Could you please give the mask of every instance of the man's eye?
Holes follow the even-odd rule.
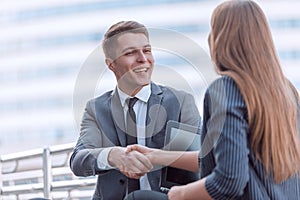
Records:
[[[135,54],[136,51],[129,51],[124,54],[125,56],[129,56]]]
[[[131,52],[127,52],[123,55],[130,55],[134,54],[134,51],[129,51]]]
[[[144,52],[147,53],[151,53],[152,52],[151,49],[145,49]]]

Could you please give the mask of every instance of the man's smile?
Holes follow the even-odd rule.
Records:
[[[149,70],[149,67],[139,67],[134,69],[133,68],[133,72],[137,73],[146,72]]]

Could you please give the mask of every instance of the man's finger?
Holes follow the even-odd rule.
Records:
[[[131,160],[133,165],[141,172],[149,172],[153,167],[153,166],[150,160],[144,155],[139,152],[135,151],[133,151],[128,154],[131,158],[129,159]]]

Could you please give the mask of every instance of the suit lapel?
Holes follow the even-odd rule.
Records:
[[[146,145],[149,145],[150,141],[163,127],[166,123],[166,113],[164,109],[161,104],[163,97],[163,93],[159,86],[153,83],[151,85],[151,95],[148,102],[147,109],[147,115],[146,122],[147,126],[146,131]],[[111,98],[111,103],[110,108],[113,122],[115,126],[117,134],[118,139],[121,145],[122,146],[126,146],[126,133],[124,115],[123,110],[117,90],[116,89]]]
[[[113,95],[112,94],[111,103],[111,110],[113,122],[115,126],[117,134],[118,139],[121,145],[122,146],[126,146],[126,135],[124,115],[123,109],[121,104],[119,96],[117,91],[116,89]]]
[[[158,132],[162,128],[162,124],[164,124],[164,120],[160,120],[165,117],[159,116],[159,115],[163,113],[161,111],[163,110],[161,104],[163,98],[162,91],[158,86],[153,83],[151,85],[151,95],[148,101],[147,110],[146,127],[147,125],[146,132],[146,145],[149,145],[150,141]]]

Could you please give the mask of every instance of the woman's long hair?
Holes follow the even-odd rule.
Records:
[[[211,32],[209,38],[209,42],[212,60],[215,62],[217,72],[222,75],[227,75],[233,78],[237,84],[245,100],[248,112],[250,136],[250,145],[252,150],[258,159],[263,163],[268,174],[272,174],[276,182],[284,181],[294,174],[299,173],[300,163],[300,151],[299,132],[297,121],[297,107],[299,104],[299,94],[292,84],[287,80],[282,71],[276,52],[269,27],[264,13],[256,3],[252,1],[227,1],[218,6],[213,13],[211,21]]]

